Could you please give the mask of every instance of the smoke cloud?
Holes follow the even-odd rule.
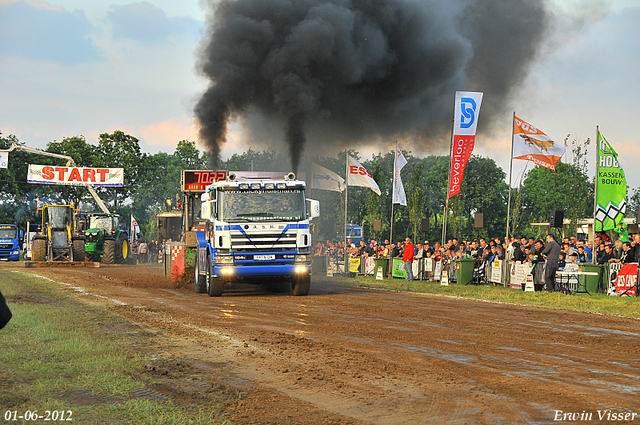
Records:
[[[396,138],[411,139],[420,151],[447,133],[451,126],[454,91],[459,90],[477,90],[485,93],[480,120],[487,124],[503,111],[510,96],[526,75],[546,32],[549,19],[543,0],[450,0],[223,0],[210,3],[208,34],[202,45],[198,69],[210,80],[210,86],[196,104],[195,113],[200,125],[200,137],[215,164],[227,136],[229,120],[256,112],[269,120],[279,123],[288,148],[293,170],[297,170],[306,145],[323,152],[336,152],[343,146],[355,147],[358,143],[389,142]]]

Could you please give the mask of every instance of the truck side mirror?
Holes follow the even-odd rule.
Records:
[[[311,199],[307,199],[308,202],[309,200],[309,211],[308,215],[310,219],[316,218],[320,216],[320,205],[319,201]]]
[[[24,231],[22,230],[20,230],[20,239],[23,239],[24,237]]]

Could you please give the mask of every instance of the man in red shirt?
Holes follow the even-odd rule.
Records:
[[[410,282],[414,280],[412,270],[412,265],[414,254],[414,248],[409,237],[405,238],[405,247],[403,253],[403,258],[405,271],[406,275],[406,279]]]

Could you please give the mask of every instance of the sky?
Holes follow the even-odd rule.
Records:
[[[198,139],[193,107],[209,83],[197,70],[197,52],[206,30],[207,2],[203,0],[170,0],[89,2],[78,0],[0,0],[0,130],[3,136],[13,134],[30,146],[45,148],[48,142],[82,134],[91,143],[96,143],[99,134],[121,130],[138,138],[143,151],[153,153],[160,151],[173,152],[178,141]],[[568,136],[582,143],[588,138],[592,140],[589,158],[591,174],[595,159],[594,140],[597,126],[618,152],[631,189],[640,186],[640,137],[634,126],[640,90],[637,80],[640,58],[640,3],[636,0],[550,0],[557,22],[524,83],[506,106],[509,112],[491,128],[483,128],[481,109],[475,154],[491,157],[509,174],[512,112],[561,142]],[[240,120],[232,126],[229,141],[221,152],[224,158],[248,148]],[[446,149],[407,147],[417,155],[447,154]],[[512,180],[516,184],[523,169],[534,164],[515,159]],[[374,147],[356,146],[365,158],[380,151],[380,145]],[[267,146],[252,146],[260,150]]]

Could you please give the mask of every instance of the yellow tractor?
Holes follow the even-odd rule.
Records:
[[[38,213],[42,213],[42,233],[36,236],[33,241],[32,256],[33,261],[46,261],[50,262],[57,261],[85,261],[85,241],[84,237],[77,234],[75,227],[74,213],[75,213],[74,205],[57,205],[45,204],[40,208],[38,208]]]

